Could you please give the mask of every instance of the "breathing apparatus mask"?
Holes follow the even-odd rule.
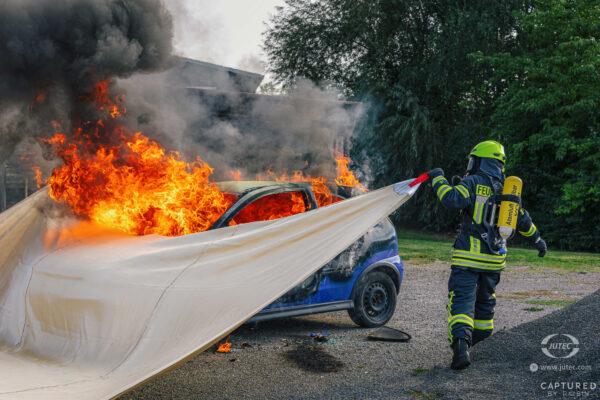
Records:
[[[479,169],[481,161],[480,157],[472,156],[469,157],[467,168],[465,174],[465,178],[466,176],[475,174]]]
[[[462,179],[466,178],[467,176],[476,174],[480,167],[481,162],[481,158],[479,157],[474,156],[470,156],[468,162],[465,174],[462,178],[458,175],[454,175],[451,180],[452,185],[455,186],[460,183]]]

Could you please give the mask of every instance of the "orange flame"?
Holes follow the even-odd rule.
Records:
[[[160,145],[139,132],[133,134],[119,120],[126,112],[123,96],[117,96],[114,103],[108,92],[110,82],[104,81],[95,85],[93,93],[80,99],[96,105],[103,117],[98,120],[85,122],[67,136],[58,122],[51,123],[55,131],[51,137],[42,139],[64,162],[62,166],[55,169],[47,182],[50,186],[50,196],[58,201],[67,203],[76,214],[83,215],[106,227],[138,235],[154,234],[176,236],[205,231],[228,209],[236,197],[222,192],[209,179],[213,169],[199,158],[189,164],[176,152],[168,152]],[[252,203],[239,213],[231,223],[232,225],[261,220],[269,220],[303,212],[307,209],[301,194],[286,193],[265,197]],[[284,172],[278,176],[270,170],[264,175],[259,175],[257,179],[311,183],[319,207],[341,200],[331,193],[327,179],[323,177],[313,177],[296,170],[291,176]],[[336,181],[348,185],[354,182],[361,185],[347,167],[349,160],[345,156],[342,171],[338,160],[338,172],[344,172]],[[235,180],[241,180],[241,171],[229,171]]]
[[[176,151],[168,153],[157,143],[139,133],[133,133],[114,119],[126,110],[111,103],[106,91],[108,83],[97,84],[93,95],[100,109],[113,119],[87,124],[76,129],[68,140],[66,134],[59,131],[60,126],[55,124],[56,134],[44,141],[64,160],[64,165],[55,169],[48,181],[50,188],[50,196],[58,201],[68,203],[75,213],[87,216],[94,221],[106,226],[139,235],[153,234],[176,236],[203,231],[209,228],[231,205],[232,199],[225,196],[209,179],[212,169],[199,158],[191,163],[184,162]]]
[[[333,196],[329,187],[327,179],[324,177],[313,177],[310,175],[304,175],[302,171],[294,171],[292,175],[288,175],[286,170],[279,174],[277,174],[270,170],[268,170],[264,175],[260,174],[257,176],[257,180],[271,180],[279,182],[306,182],[311,183],[312,189],[315,195],[316,200],[319,207],[328,205],[340,200],[339,198]]]
[[[36,105],[41,103],[45,101],[46,97],[46,92],[44,91],[39,91],[35,98],[33,103],[32,103],[29,108],[31,112],[32,111]]]
[[[305,212],[306,208],[303,196],[295,192],[290,193],[281,193],[263,197],[251,203],[240,211],[230,223],[230,225],[234,225],[239,224],[257,221],[262,221],[271,220],[300,213]]]
[[[218,348],[217,347],[217,352],[222,353],[227,353],[231,352],[231,345],[232,345],[229,341],[229,336],[228,336],[225,343],[220,344]]]
[[[340,152],[336,151],[334,153],[334,157],[337,165],[336,169],[337,173],[337,177],[335,181],[337,185],[342,186],[353,187],[357,187],[364,192],[368,191],[356,178],[353,173],[348,167],[348,166],[351,161],[351,159]]]
[[[228,173],[232,176],[233,180],[238,181],[242,180],[242,172],[239,170],[232,170]]]
[[[35,166],[33,166],[32,169],[35,173],[34,179],[35,179],[37,187],[37,189],[40,189],[43,183],[42,174],[42,172],[39,167]]]
[[[124,104],[125,95],[121,94],[116,96],[115,102],[113,102],[108,93],[108,88],[111,82],[107,80],[96,83],[93,91],[89,97],[84,99],[93,101],[98,106],[99,110],[107,112],[110,117],[114,119],[115,118],[120,117],[126,114],[126,108]]]
[[[54,170],[49,180],[51,198],[70,204],[74,212],[88,216],[98,223],[139,235],[154,234],[176,236],[207,230],[227,209],[231,203],[208,179],[213,170],[199,158],[190,164],[183,161],[177,152],[167,154],[160,145],[139,133],[128,139],[128,132],[120,132],[122,143],[109,147],[100,147],[91,154],[82,154],[80,146],[70,143],[58,150],[58,154],[66,161],[65,165]]]

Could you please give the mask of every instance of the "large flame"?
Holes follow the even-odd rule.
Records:
[[[280,193],[263,197],[251,203],[240,211],[230,223],[230,225],[234,225],[239,224],[257,221],[271,220],[304,212],[306,211],[306,207],[304,199],[300,193],[293,192],[291,193]]]
[[[58,123],[54,123],[54,133],[50,138],[41,139],[64,161],[64,165],[55,169],[47,182],[50,186],[50,196],[58,201],[67,203],[76,214],[86,216],[95,222],[107,227],[138,235],[154,234],[176,236],[207,230],[235,202],[235,196],[222,192],[209,179],[213,169],[198,157],[193,163],[185,162],[177,152],[168,152],[161,146],[139,132],[134,133],[127,129],[120,120],[126,112],[123,96],[117,96],[114,102],[108,94],[109,81],[97,83],[92,94],[80,99],[95,106],[102,117],[97,120],[83,123],[67,135]],[[251,204],[235,217],[231,224],[273,219],[291,215],[306,211],[303,196],[294,192],[262,198]],[[284,173],[278,175],[270,171],[256,179],[310,183],[319,206],[325,206],[341,199],[332,194],[326,178],[307,176],[298,170],[291,175]],[[349,159],[341,154],[335,154],[338,165],[338,184],[349,186],[361,185],[347,167]],[[231,172],[237,180],[241,178],[241,172]]]
[[[103,225],[138,235],[155,234],[173,236],[182,235],[206,230],[227,210],[233,199],[224,195],[209,179],[212,169],[199,158],[192,163],[184,162],[177,152],[167,152],[160,145],[141,134],[130,131],[117,120],[125,111],[118,103],[112,103],[107,93],[107,82],[97,84],[92,97],[106,118],[93,122],[89,122],[78,128],[68,136],[60,131],[60,126],[55,125],[56,133],[46,141],[65,164],[54,170],[48,181],[52,198],[69,204],[75,213],[86,216]]]
[[[271,180],[279,182],[303,182],[310,183],[315,196],[316,201],[319,207],[325,206],[341,200],[339,197],[333,196],[329,187],[327,179],[324,177],[313,177],[310,175],[306,175],[301,171],[295,171],[291,176],[285,171],[279,174],[269,170],[264,174],[260,174],[255,178],[258,180]]]

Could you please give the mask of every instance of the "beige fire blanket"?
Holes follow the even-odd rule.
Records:
[[[43,205],[50,201],[44,189],[0,215],[0,399],[101,399],[114,398],[187,360],[215,343],[332,259],[373,226],[410,198],[419,186],[409,187],[407,181],[324,207],[278,220],[245,224],[179,237],[144,236],[135,237],[103,232],[100,228],[80,223],[68,229],[49,216]]]

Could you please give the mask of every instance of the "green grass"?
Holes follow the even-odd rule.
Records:
[[[444,261],[449,261],[450,257],[450,252],[453,240],[438,236],[430,235],[422,233],[397,229],[399,253],[403,260],[409,260],[413,263],[419,264],[436,262],[437,260]]]
[[[415,369],[409,374],[412,376],[416,376],[420,374],[429,371],[427,370],[429,369],[420,367]]]
[[[562,299],[542,300],[529,300],[524,302],[524,303],[537,305],[556,306],[563,307],[577,301],[577,299],[567,298],[566,299]]]
[[[535,290],[537,291],[517,292],[510,292],[504,295],[497,295],[498,298],[504,298],[514,300],[521,300],[526,299],[530,297],[537,296],[551,296],[559,299],[563,295],[555,294],[548,290]]]
[[[600,254],[592,253],[557,251],[550,249],[544,258],[537,257],[537,250],[530,248],[513,247],[509,246],[507,259],[508,269],[512,266],[526,266],[540,268],[552,268],[570,272],[586,273],[591,272],[600,272]],[[414,264],[426,264],[438,261],[449,262],[451,256],[450,252],[454,239],[447,236],[427,234],[420,232],[397,229],[399,253],[403,260],[409,261]]]
[[[533,312],[543,311],[544,309],[545,308],[537,307],[529,307],[527,308],[523,308],[524,311],[528,311]]]

